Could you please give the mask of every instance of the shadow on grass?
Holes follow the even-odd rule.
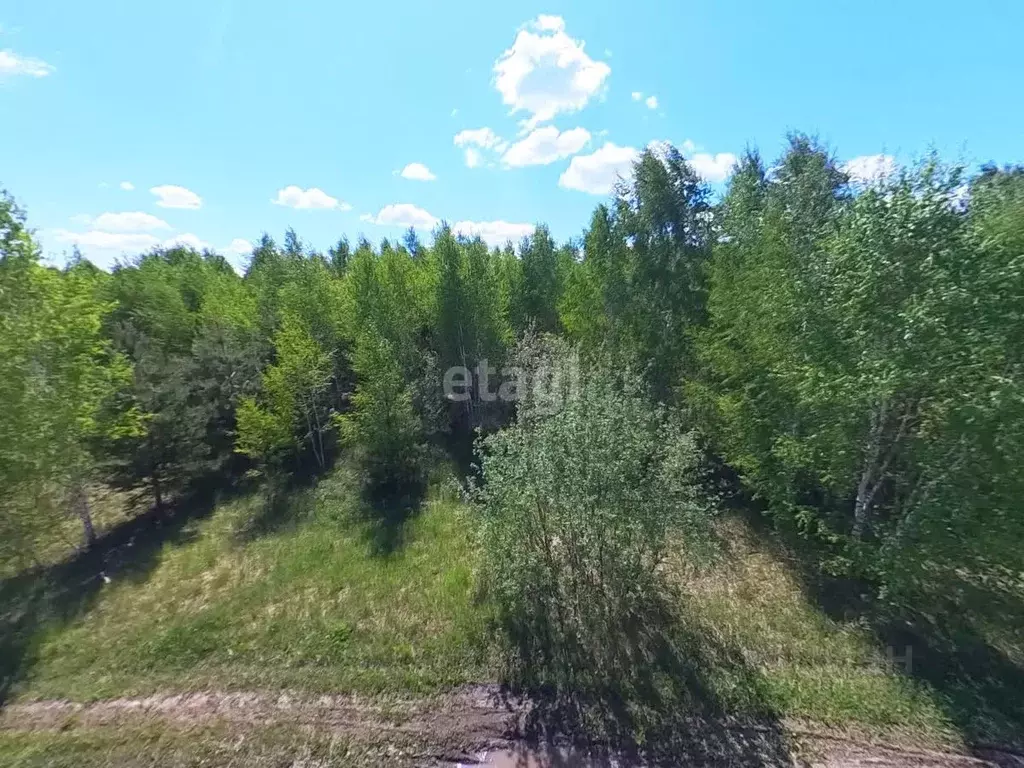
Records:
[[[807,568],[804,577],[805,591],[826,614],[836,619],[865,621],[870,627],[882,652],[894,661],[894,668],[936,692],[945,714],[967,743],[980,746],[995,745],[1024,750],[1024,603],[994,588],[981,588],[952,572],[921,587],[911,599],[894,604],[874,598],[873,585],[855,581],[829,578]],[[1008,648],[1016,649],[1016,659],[1009,656]]]
[[[507,616],[502,625],[513,659],[506,684],[509,700],[527,696],[531,704],[519,735],[535,748],[528,750],[532,765],[561,765],[563,752],[549,746],[569,743],[584,748],[589,764],[792,766],[791,747],[776,713],[763,700],[759,675],[746,664],[740,653],[704,633],[689,628],[678,613],[677,600],[666,595],[598,611],[604,615],[590,631],[568,632],[558,627],[557,612],[539,611],[530,619]]]
[[[410,520],[420,512],[427,488],[425,478],[417,476],[400,480],[390,480],[382,482],[368,482],[364,485],[362,502],[359,508],[360,517],[366,525],[366,537],[371,553],[376,556],[387,557],[393,554],[405,544],[407,527]]]
[[[402,547],[405,541],[406,525],[420,510],[427,488],[424,472],[410,472],[408,477],[397,479],[388,477],[373,479],[362,469],[356,454],[320,470],[306,463],[301,471],[286,472],[279,471],[264,478],[261,489],[262,500],[254,515],[245,521],[235,533],[238,543],[245,543],[267,535],[292,529],[321,513],[344,525],[353,519],[365,527],[367,540],[371,553],[377,556],[389,556]]]
[[[20,682],[28,678],[37,659],[40,643],[47,630],[72,621],[90,611],[107,579],[128,579],[139,581],[146,579],[159,560],[159,553],[165,545],[183,545],[194,539],[196,532],[190,524],[209,515],[222,498],[243,492],[242,485],[211,482],[199,483],[172,504],[160,510],[154,508],[125,522],[102,535],[89,550],[78,552],[51,566],[29,569],[0,582],[0,707],[6,702]]]
[[[763,513],[733,482],[728,504],[751,524],[778,558],[789,562],[807,598],[831,619],[848,622],[855,621],[870,628],[881,654],[893,660],[893,668],[934,691],[947,717],[969,745],[994,745],[1024,750],[1024,602],[1020,584],[1007,585],[1006,579],[970,579],[970,567],[937,573],[897,603],[878,598],[881,585],[863,580],[833,577],[823,573],[819,563],[829,552],[793,532],[774,526]]]
[[[329,445],[325,463],[320,466],[309,449],[293,457],[290,464],[267,468],[261,483],[262,502],[253,516],[236,531],[235,536],[239,543],[246,543],[267,535],[293,528],[313,515],[315,511],[315,491],[322,480],[334,472],[339,456],[333,445]]]
[[[249,518],[235,531],[234,536],[239,544],[244,544],[274,533],[294,528],[313,514],[315,507],[314,491],[320,474],[308,473],[271,475],[262,481],[259,495],[261,500],[253,515]]]

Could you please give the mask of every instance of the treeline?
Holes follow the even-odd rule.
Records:
[[[230,476],[254,467],[275,474],[317,470],[349,451],[362,463],[369,489],[388,489],[418,479],[427,445],[465,453],[479,431],[492,432],[515,421],[517,403],[490,396],[478,374],[469,374],[467,399],[445,397],[444,377],[454,367],[522,365],[553,337],[590,370],[638,370],[644,398],[668,406],[673,414],[636,433],[636,445],[666,445],[665,429],[686,435],[686,467],[699,443],[781,525],[805,535],[829,570],[872,578],[895,594],[934,569],[968,562],[1019,568],[1024,489],[1024,171],[989,168],[970,178],[933,158],[869,184],[853,184],[826,149],[798,134],[771,166],[751,150],[741,160],[719,200],[676,150],[645,152],[609,204],[598,206],[582,238],[558,246],[543,225],[516,246],[492,249],[439,227],[428,246],[410,231],[401,242],[341,242],[320,254],[289,231],[281,245],[264,235],[241,277],[221,256],[178,248],[147,253],[107,274],[78,257],[62,270],[44,266],[24,216],[9,196],[0,205],[0,533],[7,558],[32,560],[33,540],[69,511],[81,518],[86,546],[91,541],[88,489],[98,481],[146,489],[158,509],[197,480]],[[546,457],[576,428],[565,418],[547,428]],[[599,410],[586,417],[628,433],[619,415]],[[657,482],[671,488],[671,463],[662,456]],[[604,386],[592,395],[606,406],[610,390]],[[649,465],[628,470],[640,480]],[[626,506],[642,497],[620,493]],[[635,408],[636,391],[622,397]]]

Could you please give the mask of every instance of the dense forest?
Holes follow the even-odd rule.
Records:
[[[0,556],[11,572],[39,565],[42,542],[70,516],[79,521],[84,550],[96,541],[90,495],[101,485],[143,492],[156,519],[196,484],[227,485],[244,476],[279,486],[320,475],[342,456],[359,464],[365,494],[383,506],[415,497],[439,461],[461,467],[462,491],[478,510],[487,566],[481,578],[520,643],[520,659],[538,659],[543,632],[581,637],[609,618],[608,605],[639,599],[677,533],[700,542],[721,503],[743,503],[809,553],[821,573],[853,580],[889,604],[912,604],[923,586],[954,570],[997,575],[1024,572],[1024,169],[989,166],[973,174],[932,157],[865,184],[851,181],[825,146],[795,134],[774,163],[748,150],[718,196],[675,149],[646,150],[608,204],[598,205],[581,237],[559,245],[542,224],[523,242],[493,249],[439,226],[428,244],[411,231],[399,242],[340,241],[322,254],[288,231],[280,243],[264,234],[241,276],[220,255],[176,248],[139,255],[105,273],[77,255],[60,269],[45,264],[24,213],[9,195],[0,204]]]

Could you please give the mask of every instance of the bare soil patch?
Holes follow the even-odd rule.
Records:
[[[54,700],[13,703],[0,710],[0,732],[62,732],[74,729],[162,726],[185,729],[211,723],[243,733],[283,725],[343,736],[353,742],[379,745],[399,742],[414,765],[454,766],[477,765],[492,768],[528,768],[656,765],[642,755],[610,751],[593,745],[541,744],[524,739],[525,724],[531,713],[531,702],[510,697],[496,686],[467,686],[445,695],[426,698],[372,697],[345,695],[307,695],[294,693],[208,691],[84,702]],[[788,753],[758,752],[758,741],[769,729],[752,723],[714,723],[714,730],[731,729],[747,748],[742,754],[678,754],[679,764],[816,766],[827,768],[1024,768],[1024,756],[990,747],[955,751],[932,750],[904,743],[889,744],[873,742],[868,737],[811,728],[795,723],[787,725]],[[702,730],[712,726],[695,718],[691,725],[693,742],[700,742]]]

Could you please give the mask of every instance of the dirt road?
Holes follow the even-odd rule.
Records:
[[[331,695],[313,696],[290,693],[216,692],[159,695],[91,702],[47,701],[15,703],[0,710],[0,733],[65,733],[84,729],[116,731],[137,727],[179,729],[212,725],[242,734],[283,725],[305,731],[343,737],[347,742],[369,745],[390,756],[382,765],[483,766],[487,768],[591,768],[595,766],[694,765],[797,765],[827,768],[1024,768],[1023,756],[993,749],[941,751],[877,742],[794,726],[781,729],[754,724],[690,721],[679,752],[658,758],[579,747],[545,745],[525,738],[531,707],[528,702],[508,698],[496,687],[474,685],[443,696],[426,699],[376,698]]]

